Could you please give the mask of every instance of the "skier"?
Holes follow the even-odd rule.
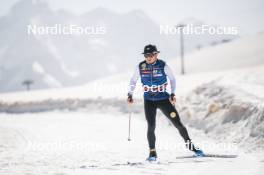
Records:
[[[195,147],[190,138],[188,134],[187,130],[181,121],[178,113],[175,107],[176,100],[175,91],[176,85],[176,81],[174,76],[171,70],[167,64],[162,60],[158,58],[158,53],[161,53],[157,49],[155,45],[148,44],[144,48],[144,52],[141,54],[144,54],[145,60],[139,63],[130,81],[129,85],[129,89],[127,101],[129,103],[133,103],[133,92],[135,88],[138,79],[140,76],[144,92],[144,106],[145,116],[147,121],[148,127],[147,132],[147,136],[149,147],[149,157],[146,159],[149,161],[156,161],[157,157],[155,146],[156,137],[155,136],[156,112],[157,108],[161,110],[164,115],[169,119],[178,130],[181,136],[184,140],[188,149],[194,152],[196,156],[202,156],[204,155],[203,151]],[[167,81],[167,77],[169,78],[171,86],[171,95],[166,91]]]

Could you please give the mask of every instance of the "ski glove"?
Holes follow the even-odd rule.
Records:
[[[127,99],[128,103],[133,103],[133,99],[132,94],[129,94],[128,92],[128,98]]]
[[[173,106],[174,104],[175,106],[176,101],[175,94],[173,92],[170,96],[170,99],[169,99]]]
[[[173,102],[175,95],[174,93],[171,93],[170,98]]]

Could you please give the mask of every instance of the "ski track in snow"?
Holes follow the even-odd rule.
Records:
[[[79,174],[173,174],[177,173],[190,174],[223,174],[227,172],[234,174],[261,174],[264,167],[263,156],[252,154],[247,154],[239,149],[232,150],[214,149],[214,152],[204,145],[200,144],[199,146],[214,153],[238,154],[239,158],[231,159],[202,158],[194,159],[185,159],[179,160],[174,157],[179,156],[192,154],[184,148],[183,142],[176,129],[169,125],[167,120],[159,112],[156,131],[157,137],[157,147],[160,164],[152,164],[144,161],[148,154],[148,150],[146,136],[146,122],[142,113],[137,114],[133,114],[132,123],[132,141],[127,142],[127,128],[128,122],[127,113],[122,113],[116,110],[112,110],[107,113],[103,113],[79,111],[74,112],[64,111],[38,113],[14,114],[0,114],[0,174],[51,174],[56,175]],[[207,137],[203,132],[188,127],[191,135],[196,144],[206,141],[215,145],[218,141]],[[127,164],[128,160],[132,164]]]

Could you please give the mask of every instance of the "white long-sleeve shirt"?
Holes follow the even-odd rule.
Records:
[[[140,73],[139,66],[137,66],[130,80],[129,85],[128,93],[132,95],[134,90],[135,90],[136,85],[137,81],[139,78],[140,77]],[[165,63],[164,71],[168,78],[169,78],[171,87],[171,93],[174,93],[175,95],[176,87],[176,80],[170,67],[166,64]]]

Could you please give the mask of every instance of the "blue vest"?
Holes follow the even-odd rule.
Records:
[[[169,94],[166,91],[167,79],[167,75],[166,75],[164,70],[165,64],[165,62],[159,59],[154,63],[152,64],[147,64],[146,61],[143,61],[139,63],[139,69],[141,78],[141,82],[144,90],[144,99],[147,100],[155,101],[167,99],[169,98]]]

